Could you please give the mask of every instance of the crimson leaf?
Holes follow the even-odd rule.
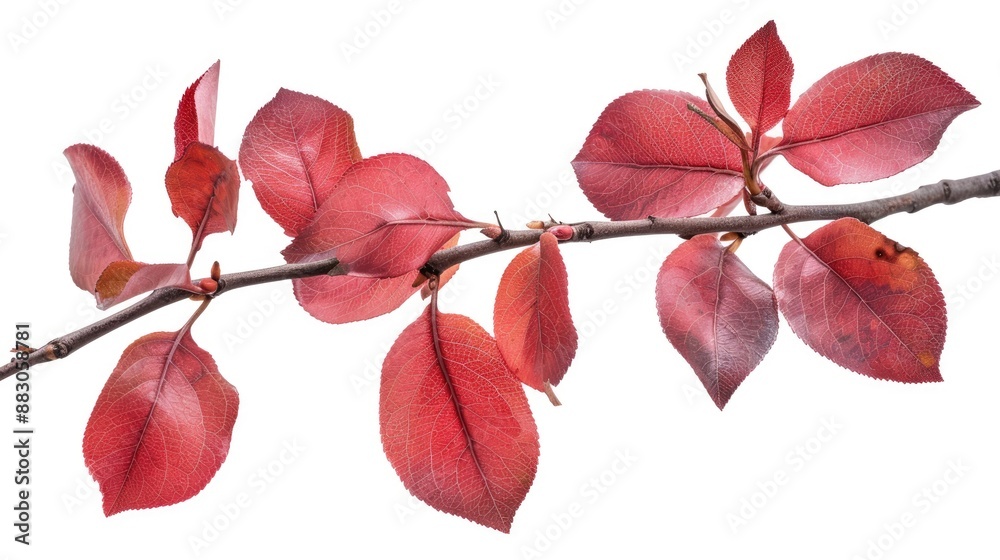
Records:
[[[192,246],[194,251],[199,250],[206,235],[226,231],[233,232],[236,226],[238,199],[240,180],[236,162],[228,158],[216,148],[196,141],[188,145],[182,156],[168,168],[165,179],[166,186],[174,215],[182,218],[191,228],[193,236]]]
[[[658,274],[656,288],[656,305],[662,328],[669,341],[692,367],[718,407],[722,409],[740,384],[761,361],[776,339],[778,326],[778,314],[774,293],[767,284],[755,276],[737,256],[726,248],[711,233],[696,236],[678,246],[665,260]]]
[[[893,241],[855,218],[843,218],[822,227],[803,239],[790,241],[781,251],[775,268],[774,285],[779,307],[794,332],[815,351],[843,367],[871,377],[904,382],[940,381],[939,361],[945,338],[946,320],[944,301],[940,288],[930,269],[916,252]]]
[[[351,115],[338,107],[317,97],[281,88],[274,99],[261,108],[246,128],[239,155],[240,166],[247,178],[253,182],[253,189],[264,210],[282,227],[287,235],[294,237],[311,221],[316,211],[329,195],[337,182],[350,165],[362,159],[356,140]]]
[[[774,21],[769,21],[743,44],[730,59],[726,75],[727,89],[734,106],[751,128],[751,145],[757,150],[761,135],[777,125],[788,111],[790,102],[790,90],[793,71],[793,64],[788,52],[778,35]]]
[[[217,103],[220,61],[217,61],[187,89],[180,100],[174,125],[175,131],[175,161],[180,159],[188,145],[194,142],[199,142],[210,145],[214,145],[214,137]]]
[[[386,154],[367,158],[353,165],[344,175],[308,225],[282,253],[288,262],[308,262],[335,257],[353,274],[358,276],[395,277],[417,269],[452,236],[464,229],[483,225],[469,221],[454,210],[444,179],[426,162],[408,154]]]
[[[977,99],[938,67],[924,59],[912,54],[888,53],[870,56],[832,71],[807,90],[790,109],[783,122],[784,139],[776,149],[794,167],[826,186],[871,181],[891,176],[924,160],[934,151],[948,125],[960,114],[979,105]]]
[[[413,271],[400,276],[387,278],[364,277],[348,274],[336,276],[316,276],[292,280],[295,297],[302,307],[312,316],[322,321],[333,324],[340,324],[365,320],[391,312],[400,306],[417,291],[417,280],[423,278],[419,272]],[[458,269],[458,265],[450,268],[442,274],[437,287],[442,287]],[[444,245],[442,249],[453,247],[457,244],[458,234]],[[424,283],[424,289],[429,284]]]
[[[123,227],[125,215],[131,200],[131,187],[121,167],[115,159],[106,152],[94,146],[81,144],[68,147],[64,152],[75,175],[73,210],[71,230],[69,267],[72,278],[78,287],[92,293],[102,272],[110,263],[121,260],[131,260],[132,256],[124,237]]]
[[[218,372],[213,357],[194,342],[188,330],[180,332],[158,332],[141,337],[126,349],[100,394],[85,431],[83,449],[86,464],[102,491],[104,513],[109,516],[125,510],[157,507],[181,502],[200,492],[226,459],[239,404],[238,392]]]
[[[546,232],[542,234],[538,244],[529,247],[514,257],[504,272],[499,285],[494,310],[494,329],[498,346],[505,361],[515,375],[526,384],[542,392],[550,393],[549,385],[554,386],[559,383],[569,367],[577,348],[577,333],[571,318],[568,300],[568,282],[567,273],[554,234]]]
[[[189,267],[184,264],[149,264],[132,261],[116,261],[107,266],[97,281],[95,290],[98,308],[103,310],[138,295],[166,286],[178,287],[194,292],[203,291],[198,287],[194,286],[191,281]]]
[[[658,90],[643,90],[627,94],[613,101],[599,117],[580,151],[572,163],[581,187],[587,197],[597,209],[613,220],[643,219],[649,216],[668,217],[687,217],[702,214],[731,200],[743,186],[741,155],[738,148],[687,106],[691,104],[707,113],[712,111],[707,102],[687,93]]]
[[[380,399],[381,436],[386,455],[407,488],[412,494],[435,508],[508,533],[513,517],[534,479],[539,453],[538,435],[522,386],[506,367],[493,338],[475,322],[463,315],[439,314],[430,304],[425,313],[403,331],[388,353],[383,364]]]

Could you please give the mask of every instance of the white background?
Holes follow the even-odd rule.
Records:
[[[124,347],[143,333],[177,329],[195,307],[190,302],[157,312],[104,337],[64,361],[33,369],[32,546],[13,543],[13,435],[0,440],[0,558],[68,558],[85,551],[108,558],[267,557],[588,558],[986,558],[997,553],[998,385],[996,318],[1000,305],[995,226],[1000,200],[976,200],[886,219],[875,225],[892,238],[916,248],[933,268],[948,299],[949,329],[941,365],[945,383],[914,386],[871,380],[826,362],[797,340],[783,321],[776,346],[720,413],[661,333],[653,304],[653,274],[677,238],[640,238],[565,246],[573,314],[583,335],[576,361],[557,391],[565,406],[554,408],[538,392],[528,394],[540,431],[542,453],[536,479],[508,535],[433,510],[410,497],[382,453],[378,425],[378,367],[389,343],[423,308],[416,298],[388,317],[334,327],[309,318],[293,300],[289,283],[247,288],[218,299],[194,328],[194,335],[240,392],[241,405],[228,459],[205,491],[180,505],[105,517],[82,458],[81,438],[94,401]],[[217,59],[222,59],[216,143],[235,158],[245,125],[280,86],[319,95],[352,113],[363,155],[400,151],[421,154],[448,180],[460,213],[487,221],[495,208],[509,227],[550,214],[566,222],[600,217],[577,189],[569,164],[601,110],[615,97],[641,87],[701,91],[696,73],[707,71],[721,93],[728,56],[753,32],[773,17],[795,63],[793,98],[832,68],[877,52],[910,51],[936,62],[979,98],[983,106],[956,119],[936,157],[909,173],[874,184],[823,189],[779,160],[763,178],[786,202],[805,203],[861,200],[996,169],[1000,104],[994,6],[988,3],[894,0],[825,3],[743,0],[694,2],[569,2],[546,2],[402,2],[384,26],[371,15],[389,8],[387,0],[345,3],[222,1],[60,3],[56,9],[39,0],[16,0],[0,6],[3,74],[0,251],[0,338],[13,336],[15,321],[31,321],[37,344],[98,318],[91,298],[72,284],[67,267],[72,178],[60,153],[72,143],[92,141],[117,157],[135,189],[125,228],[134,255],[145,262],[181,262],[188,249],[190,229],[170,213],[162,177],[173,156],[172,118],[183,90]],[[195,276],[204,276],[215,258],[229,272],[279,264],[287,238],[262,212],[247,183],[242,190],[237,234],[209,237],[195,264]],[[489,327],[495,287],[510,253],[464,264],[445,298],[444,310],[467,314]],[[739,254],[765,280],[786,237],[776,230],[748,239]],[[0,427],[14,428],[12,382],[0,386]],[[232,522],[222,517],[242,492],[251,499]],[[417,147],[438,127],[447,139],[421,151]],[[476,109],[456,119],[456,102]],[[889,530],[908,513],[913,525]],[[107,118],[110,133],[92,133]]]

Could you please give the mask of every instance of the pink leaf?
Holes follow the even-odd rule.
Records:
[[[73,211],[71,230],[69,267],[72,278],[78,287],[92,293],[103,270],[112,262],[132,259],[123,231],[124,218],[130,202],[131,188],[123,170],[115,159],[106,152],[94,146],[81,144],[68,147],[64,152],[75,175]]]
[[[568,282],[567,273],[554,234],[546,232],[541,235],[539,243],[526,249],[514,257],[504,272],[498,289],[494,310],[494,331],[501,354],[513,373],[526,384],[542,392],[548,392],[546,385],[557,386],[568,369],[577,349],[577,333],[571,318],[568,300]]]
[[[737,256],[721,245],[713,234],[703,234],[684,242],[666,258],[658,274],[656,288],[656,303],[661,325],[669,341],[692,367],[718,407],[722,409],[740,384],[761,361],[776,339],[778,326],[778,313],[774,294],[767,284],[755,276]]]
[[[175,130],[175,161],[180,159],[188,145],[195,142],[199,142],[209,145],[215,145],[214,136],[217,102],[220,61],[217,61],[187,89],[180,100],[174,126]]]
[[[83,445],[84,458],[90,473],[100,485],[105,515],[109,516],[125,510],[157,507],[185,501],[202,490],[220,467],[228,453],[239,402],[237,391],[219,374],[212,356],[199,347],[186,330],[181,333],[158,332],[139,338],[126,349],[100,394],[85,431]]]
[[[331,193],[338,180],[352,164],[361,160],[351,117],[347,112],[320,98],[288,90],[283,89],[259,111],[247,127],[239,153],[240,166],[246,178],[252,181],[254,191],[263,208],[285,231],[287,235],[294,237],[311,221],[316,211]]]
[[[674,91],[644,90],[627,94],[613,101],[602,113],[573,163],[581,188],[597,209],[613,220],[643,219],[649,216],[668,217],[688,217],[708,212],[733,198],[743,186],[741,157],[738,148],[688,107],[689,103],[708,113],[712,111],[707,102],[689,94]]]
[[[777,125],[788,111],[790,102],[790,89],[793,72],[793,63],[787,50],[778,35],[773,19],[757,31],[740,47],[732,57],[727,68],[726,81],[729,94],[734,106],[751,128],[751,147],[758,148],[761,135]]]
[[[202,291],[192,284],[189,268],[183,264],[148,264],[132,261],[117,261],[108,265],[99,278],[96,284],[97,307],[102,310],[141,294],[163,287],[177,287],[197,293]]]
[[[352,166],[343,176],[332,193],[317,212],[313,220],[283,252],[288,262],[309,262],[336,256],[351,273],[357,276],[389,277],[398,276],[417,269],[452,236],[464,229],[482,225],[468,220],[455,211],[449,198],[447,184],[427,162],[406,154],[386,154],[368,158]]]
[[[382,442],[388,459],[410,493],[437,509],[504,532],[509,532],[515,512],[523,500],[534,479],[539,453],[538,434],[521,384],[507,369],[492,337],[468,317],[438,313],[429,305],[427,311],[403,331],[387,355],[383,365],[380,398],[380,419]]]
[[[916,252],[889,239],[869,226],[852,218],[843,218],[824,226],[799,241],[790,241],[780,253],[775,270],[774,285],[779,307],[794,332],[815,351],[845,368],[872,377],[904,382],[941,381],[939,361],[945,339],[946,321],[944,300],[939,286],[930,269]]]
[[[297,300],[308,313],[319,320],[333,324],[340,324],[370,319],[395,310],[417,291],[417,280],[423,278],[419,272],[413,271],[400,276],[388,278],[383,278],[356,276],[350,274],[335,276],[317,276],[292,280],[294,293]],[[440,289],[459,268],[456,264],[441,275],[438,285]],[[440,249],[454,247],[458,241],[457,234]],[[423,288],[427,288],[428,284],[424,281]]]
[[[333,324],[340,324],[365,320],[388,313],[396,309],[418,290],[412,284],[421,275],[415,271],[400,276],[388,278],[361,277],[349,275],[312,277],[293,280],[294,296],[308,313],[319,320]]]
[[[181,217],[191,228],[193,236],[192,244],[195,250],[199,250],[206,235],[226,231],[234,232],[236,224],[240,181],[236,162],[228,158],[216,148],[196,141],[188,146],[181,157],[168,168],[165,179],[166,186],[175,216]]]
[[[790,109],[783,123],[784,138],[776,150],[794,167],[824,185],[872,181],[893,175],[926,159],[936,148],[947,126],[960,114],[979,105],[975,97],[935,65],[913,54],[889,53],[871,56],[832,71],[807,90]]]

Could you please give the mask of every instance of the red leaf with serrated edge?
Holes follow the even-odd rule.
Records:
[[[197,293],[203,291],[193,284],[190,277],[190,269],[184,264],[149,264],[132,261],[117,261],[108,265],[99,278],[96,284],[97,307],[102,310],[141,294],[163,287],[177,287]]]
[[[349,274],[336,276],[316,276],[292,280],[295,297],[302,307],[312,316],[322,321],[333,324],[340,324],[370,319],[393,311],[399,307],[418,290],[414,285],[421,275],[418,271],[412,271],[403,275],[389,278],[362,277]],[[439,290],[458,268],[457,264],[442,275],[438,284]],[[440,248],[445,249],[456,245],[458,240],[458,234]],[[422,285],[427,288],[427,282]]]
[[[71,230],[69,267],[73,280],[78,287],[92,293],[103,270],[112,262],[133,259],[123,233],[124,218],[131,200],[131,188],[123,170],[116,160],[106,152],[94,146],[77,143],[63,151],[75,175],[73,210]]]
[[[929,267],[912,249],[906,248],[854,218],[843,218],[822,227],[800,241],[793,240],[784,247],[776,263],[774,283],[779,308],[795,333],[819,354],[848,369],[875,378],[906,382],[940,381],[939,361],[945,339],[946,317],[943,294]]]
[[[538,433],[522,386],[506,367],[493,338],[480,326],[466,316],[438,313],[429,305],[425,313],[403,331],[388,353],[383,364],[380,397],[380,423],[383,446],[388,459],[410,492],[436,509],[459,516],[506,533],[535,476],[539,452]]]
[[[175,131],[175,161],[180,159],[188,145],[194,142],[199,142],[209,145],[214,145],[214,137],[217,103],[220,61],[217,61],[185,91],[179,103],[174,125]]]
[[[696,236],[678,246],[665,260],[658,274],[656,288],[656,304],[660,322],[666,337],[693,369],[718,407],[722,409],[740,384],[761,361],[776,339],[778,326],[778,314],[774,293],[766,283],[754,275],[739,258],[720,243],[713,234]]]
[[[350,275],[330,276],[317,276],[293,280],[294,295],[302,307],[315,318],[331,324],[340,324],[365,320],[388,313],[396,309],[418,290],[412,284],[420,276],[418,272],[414,271],[404,275],[388,278],[359,277]]]
[[[287,235],[294,237],[311,221],[316,211],[331,193],[335,185],[350,165],[362,159],[355,136],[352,118],[347,112],[328,102],[312,95],[282,89],[255,116],[247,126],[239,153],[240,166],[246,178],[252,181],[254,191],[265,212],[281,226]]]
[[[558,384],[568,369],[577,349],[577,333],[571,318],[568,300],[568,276],[556,239],[550,232],[541,234],[538,244],[529,247],[514,257],[503,273],[496,297],[494,311],[494,331],[500,352],[510,369],[522,382],[542,392],[547,392],[546,384],[554,386]]]
[[[202,490],[220,467],[227,455],[239,404],[238,392],[220,375],[210,354],[198,346],[186,332],[158,332],[141,337],[126,349],[99,396],[86,428],[83,443],[84,458],[90,473],[100,485],[105,516],[126,510],[159,507],[184,501]]]
[[[936,148],[947,126],[960,114],[979,105],[975,97],[939,68],[927,60],[911,54],[889,53],[871,56],[832,71],[807,90],[790,109],[783,122],[783,140],[776,149],[792,166],[824,185],[873,181],[893,175],[926,159]]]
[[[240,180],[236,162],[228,158],[216,148],[196,141],[188,146],[181,157],[168,168],[165,179],[166,186],[174,215],[180,217],[191,227],[194,238],[193,243],[195,250],[199,250],[206,235],[226,231],[233,232],[236,226],[238,199]]]
[[[332,193],[318,210],[313,220],[282,253],[288,262],[308,262],[335,257],[355,276],[388,277],[399,276],[422,266],[439,247],[461,230],[483,225],[469,221],[454,210],[444,179],[426,162],[408,154],[385,154],[368,158],[352,166],[343,176]]]
[[[743,186],[741,157],[738,148],[688,107],[689,102],[707,113],[713,112],[707,102],[687,93],[658,90],[645,90],[629,93],[615,100],[604,110],[572,163],[581,187],[587,197],[597,209],[613,220],[643,219],[649,216],[666,217],[689,217],[707,212],[729,201]]]
[[[778,124],[789,109],[793,65],[790,55],[778,35],[773,19],[757,31],[738,49],[729,62],[726,75],[727,88],[733,105],[751,128],[751,144],[755,149],[759,144],[760,136]]]

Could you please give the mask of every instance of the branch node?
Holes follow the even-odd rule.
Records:
[[[509,231],[503,226],[498,213],[495,209],[494,212],[499,229],[500,227],[500,233],[496,236],[491,239],[498,244],[502,244],[506,242],[510,239],[510,235]]]
[[[68,345],[60,341],[53,341],[48,344],[42,349],[45,353],[47,358],[51,361],[64,358],[70,354],[71,350]]]
[[[584,240],[588,240],[592,238],[595,234],[595,230],[592,224],[588,223],[582,223],[577,231],[577,235],[579,239]]]
[[[945,204],[949,203],[952,193],[952,188],[949,180],[942,180],[940,183],[942,187]]]
[[[991,173],[988,180],[990,190],[994,196],[995,195],[1000,194],[1000,172],[996,172]]]
[[[419,269],[419,272],[429,280],[433,278],[440,277],[441,273],[435,266],[430,263],[428,263]]]
[[[785,209],[784,204],[775,196],[769,187],[764,186],[759,194],[753,195],[750,196],[751,201],[755,204],[766,208],[773,213],[778,214],[782,213]]]

